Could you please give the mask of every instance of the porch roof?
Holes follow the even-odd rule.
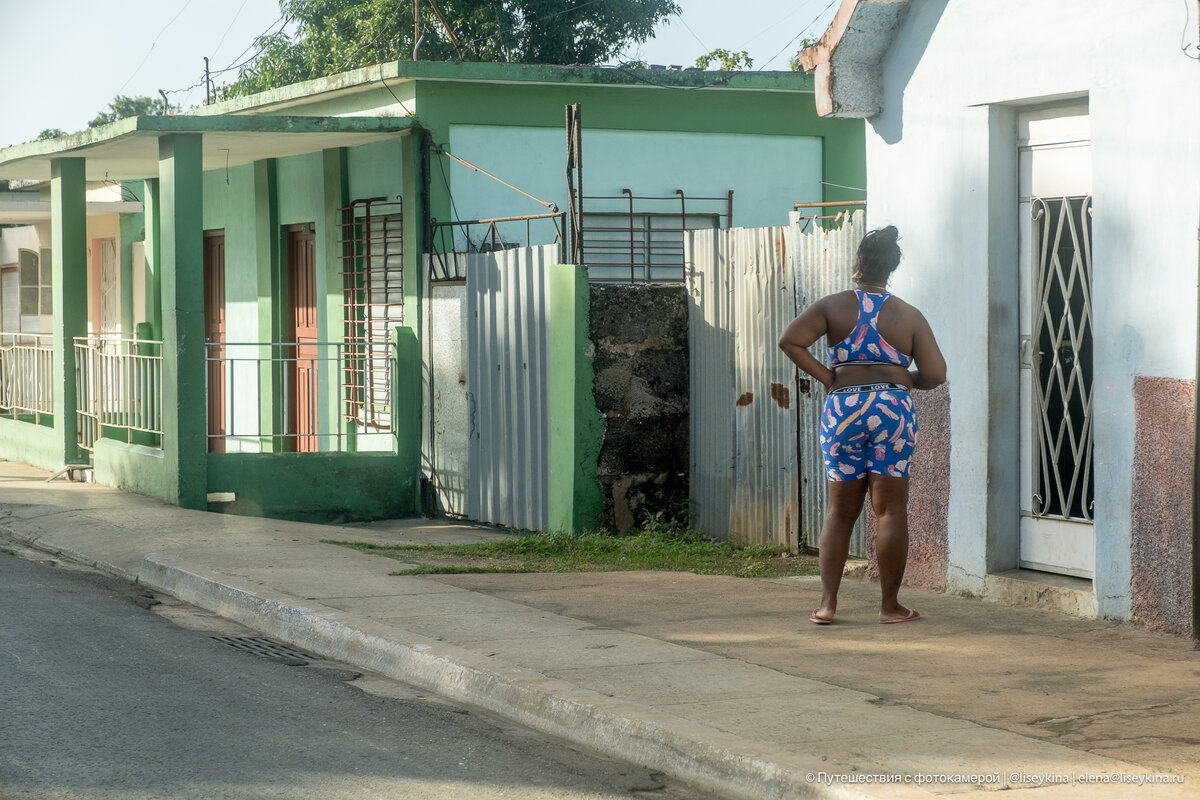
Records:
[[[86,180],[133,180],[159,177],[159,137],[172,134],[203,133],[203,169],[210,170],[247,164],[258,160],[306,154],[337,147],[360,145],[406,133],[418,123],[410,117],[217,116],[176,115],[130,117],[104,126],[46,141],[33,142],[0,149],[0,179],[50,179],[53,159],[81,157],[86,159]]]
[[[51,202],[47,200],[25,201],[16,202],[0,200],[0,224],[30,224],[50,220],[52,216]],[[143,211],[143,203],[136,201],[99,202],[90,200],[86,204],[86,216],[121,213],[138,213]]]

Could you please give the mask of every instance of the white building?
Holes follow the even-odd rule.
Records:
[[[936,432],[924,444],[926,464],[948,464],[949,475],[920,478],[941,497],[914,492],[912,576],[942,576],[949,591],[990,596],[1057,597],[1079,613],[1134,621],[1178,634],[1193,631],[1195,529],[1193,507],[1200,201],[1200,24],[1195,0],[1008,0],[1001,4],[964,0],[847,0],[820,43],[800,55],[816,76],[818,112],[824,115],[867,118],[868,226],[898,225],[905,256],[892,287],[927,315],[950,363],[948,391],[923,397],[924,424]],[[924,513],[921,506],[943,504],[944,514]],[[948,435],[935,435],[946,418]]]

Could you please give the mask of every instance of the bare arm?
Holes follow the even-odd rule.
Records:
[[[808,308],[785,328],[778,342],[779,347],[797,367],[821,383],[828,392],[834,378],[833,372],[819,361],[807,349],[828,331],[828,320],[822,302],[818,302]]]
[[[917,312],[919,317],[917,329],[914,337],[913,360],[917,369],[912,373],[914,388],[922,390],[934,389],[946,381],[946,363],[931,328],[925,318]]]

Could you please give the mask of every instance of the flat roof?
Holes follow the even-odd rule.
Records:
[[[433,82],[607,86],[639,90],[696,90],[813,93],[813,78],[808,74],[792,71],[765,71],[727,72],[712,70],[643,68],[623,66],[566,66],[493,62],[392,61],[370,65],[345,72],[272,89],[256,94],[232,98],[188,112],[197,115],[254,113],[269,109],[281,109],[314,101],[349,95],[385,86],[393,90],[405,85],[424,81]]]
[[[28,143],[0,149],[0,179],[21,180],[50,180],[52,159],[85,157],[86,180],[123,180],[157,178],[159,169],[159,137],[180,133],[202,133],[203,170],[212,170],[252,163],[259,160],[307,154],[331,148],[360,145],[405,134],[418,123],[411,117],[332,117],[221,115],[205,116],[182,114],[169,116],[140,116],[123,119],[100,127],[54,139]]]

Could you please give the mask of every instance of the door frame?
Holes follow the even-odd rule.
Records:
[[[1038,265],[1034,265],[1032,198],[1089,195],[1092,191],[1090,114],[1086,101],[1021,111],[1017,116],[1017,199],[1018,217],[1017,246],[1018,353],[1017,389],[1019,422],[1017,562],[1018,567],[1090,579],[1094,577],[1095,557],[1095,527],[1092,522],[1034,515],[1033,506],[1037,468],[1038,417],[1033,388],[1037,362],[1032,351],[1036,347],[1034,326]],[[1057,153],[1055,161],[1046,170],[1045,159]],[[1039,126],[1036,134],[1029,125]]]
[[[320,295],[317,284],[318,273],[315,223],[289,224],[285,229],[284,266],[284,282],[282,318],[285,346],[283,356],[287,361],[284,367],[284,385],[286,389],[284,404],[284,450],[288,452],[316,452],[320,450],[320,384],[321,376],[319,356],[320,327],[319,322]],[[312,300],[311,309],[305,309],[306,321],[301,320],[296,278],[301,270],[306,271]],[[299,252],[298,243],[306,243],[312,258],[305,266],[296,257]]]
[[[229,411],[227,392],[228,388],[224,344],[227,340],[227,318],[225,256],[225,229],[204,230],[202,267],[204,286],[205,351],[206,371],[208,453],[226,453]],[[215,270],[209,260],[219,242],[220,268]],[[219,310],[210,306],[210,298],[220,297]]]

